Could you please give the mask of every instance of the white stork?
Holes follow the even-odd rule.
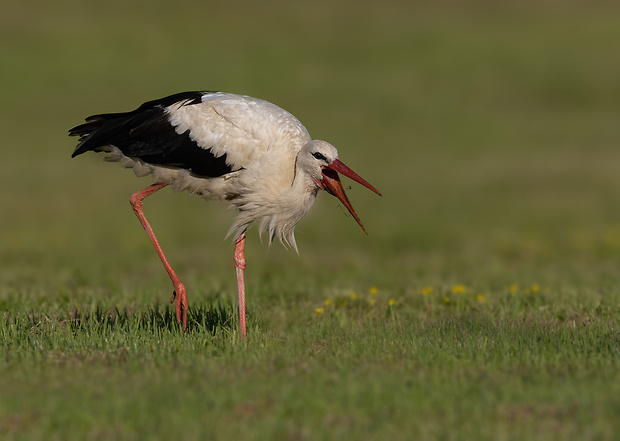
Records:
[[[174,289],[171,302],[175,302],[176,318],[186,331],[188,307],[186,289],[173,270],[142,210],[142,199],[170,184],[177,191],[187,190],[209,200],[228,200],[239,212],[227,235],[235,239],[234,262],[237,276],[240,328],[242,335],[246,336],[244,272],[245,265],[244,248],[246,230],[256,220],[262,232],[267,230],[270,244],[275,236],[284,244],[297,248],[294,236],[294,226],[310,210],[319,189],[324,189],[342,202],[363,230],[366,231],[345,194],[337,171],[381,195],[376,189],[340,161],[335,147],[325,141],[312,140],[306,128],[293,115],[273,104],[259,99],[227,93],[196,91],[175,94],[164,98],[147,102],[131,112],[94,115],[87,118],[85,123],[70,130],[69,135],[81,137],[72,157],[88,151],[107,152],[106,160],[119,162],[124,166],[132,169],[138,177],[153,175],[153,184],[131,196],[132,207],[153,244],[171,279]]]

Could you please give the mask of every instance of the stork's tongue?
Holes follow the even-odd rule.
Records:
[[[340,161],[336,159],[328,166],[323,168],[323,179],[320,184],[324,190],[336,197],[342,202],[361,227],[363,231],[367,233],[361,221],[352,206],[344,190],[337,171],[341,172],[352,179],[370,189],[376,193],[381,195],[375,188],[354,172]]]

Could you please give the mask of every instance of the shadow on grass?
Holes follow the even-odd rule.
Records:
[[[124,309],[108,309],[97,306],[87,311],[82,311],[78,308],[70,312],[67,321],[72,331],[79,332],[98,330],[122,330],[163,331],[176,332],[181,331],[181,325],[177,323],[176,316],[174,308],[167,305],[156,305],[146,310]],[[191,306],[188,311],[187,332],[207,332],[214,335],[219,330],[231,330],[236,312],[232,306],[226,305],[206,305]]]

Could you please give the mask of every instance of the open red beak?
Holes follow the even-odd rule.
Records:
[[[336,159],[329,165],[323,168],[323,179],[320,183],[321,187],[329,193],[338,198],[345,206],[361,227],[363,231],[367,233],[361,221],[350,203],[341,183],[338,173],[339,172],[352,179],[381,196],[380,192],[370,184],[358,175],[338,159]]]

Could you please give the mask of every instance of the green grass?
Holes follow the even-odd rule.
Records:
[[[51,3],[31,0],[5,7],[0,21],[2,158],[0,174],[0,439],[273,439],[296,440],[351,439],[612,440],[620,430],[620,178],[620,113],[619,8],[609,2],[492,2],[313,2],[303,5],[282,1],[205,4],[197,1],[88,3],[67,0]],[[252,229],[247,243],[248,341],[239,339],[231,242],[223,238],[234,215],[221,204],[164,191],[146,200],[145,211],[190,296],[189,332],[181,333],[168,303],[171,284],[128,204],[129,195],[149,183],[94,155],[69,159],[75,143],[65,132],[92,113],[129,110],[146,100],[189,89],[217,89],[270,99],[299,116],[313,135],[337,145],[342,160],[380,189],[383,199],[354,184],[348,194],[370,234],[366,237],[334,199],[323,194],[296,230],[300,257],[276,244],[268,250]]]
[[[620,408],[617,363],[620,337],[614,324],[618,306],[542,308],[523,293],[512,295],[501,305],[476,304],[468,299],[459,299],[454,309],[430,294],[425,302],[402,298],[394,307],[386,306],[381,291],[371,297],[378,302],[371,306],[363,299],[337,299],[332,308],[322,314],[299,314],[285,326],[250,325],[251,339],[244,345],[229,323],[233,311],[228,308],[194,307],[188,335],[180,333],[170,313],[157,306],[134,312],[96,309],[48,316],[29,313],[17,314],[2,326],[2,339],[10,342],[4,363],[12,367],[10,381],[3,375],[3,432],[44,438],[54,434],[69,434],[77,438],[163,438],[183,433],[190,438],[304,438],[332,439],[342,435],[366,440],[389,435],[401,440],[411,436],[461,438],[614,438],[615,416]],[[288,312],[258,306],[256,313],[268,318]]]

